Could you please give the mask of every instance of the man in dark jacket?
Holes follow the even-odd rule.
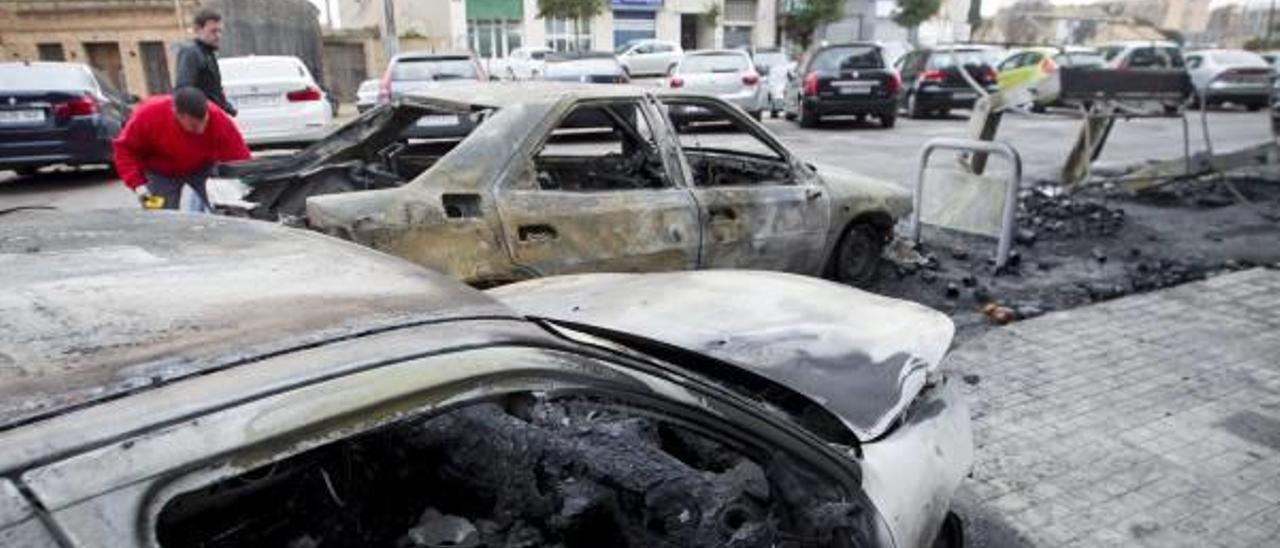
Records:
[[[202,8],[194,15],[194,40],[181,46],[177,54],[175,87],[194,87],[204,92],[207,98],[229,115],[236,116],[237,110],[226,98],[222,85],[220,71],[215,53],[220,45],[223,31],[221,15],[217,11],[207,8]]]

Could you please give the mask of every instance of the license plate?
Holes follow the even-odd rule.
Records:
[[[839,81],[834,81],[831,83],[833,86],[840,87],[869,88],[873,86],[876,82],[867,81],[841,80]]]
[[[421,127],[433,127],[452,126],[458,124],[458,117],[455,115],[427,115],[420,118],[416,124]]]
[[[277,105],[280,101],[280,96],[275,94],[262,94],[258,95],[248,95],[233,97],[231,100],[238,108],[268,106]]]
[[[869,87],[865,88],[861,87],[837,87],[838,94],[843,95],[863,95],[870,94],[871,90]]]
[[[9,124],[19,124],[42,123],[45,121],[45,111],[37,109],[29,109],[25,110],[12,110],[0,111],[0,123]]]
[[[976,93],[972,92],[956,92],[951,96],[955,99],[971,99],[976,98]]]

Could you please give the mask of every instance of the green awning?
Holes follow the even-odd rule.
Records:
[[[523,0],[466,0],[466,19],[471,20],[523,20]]]

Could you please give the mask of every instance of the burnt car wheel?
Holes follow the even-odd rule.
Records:
[[[880,258],[884,245],[884,239],[874,225],[862,223],[851,225],[840,241],[836,249],[832,274],[836,281],[858,287],[864,287],[874,281],[878,270]]]

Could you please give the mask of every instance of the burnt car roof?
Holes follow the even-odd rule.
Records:
[[[624,274],[593,274],[542,278],[493,289],[488,292],[522,314],[629,333],[694,351],[740,367],[798,392],[841,419],[862,442],[882,436],[923,387],[927,371],[940,363],[954,335],[954,325],[945,315],[916,303],[884,297],[820,279],[776,272],[709,270],[638,275]]]
[[[0,430],[101,400],[285,351],[392,328],[454,318],[512,316],[510,311],[481,293],[406,261],[316,233],[262,222],[201,215],[128,211],[100,211],[71,215],[43,212],[10,213],[0,222]]]
[[[523,81],[519,82],[489,82],[468,86],[446,86],[409,92],[405,96],[411,100],[415,98],[428,103],[442,102],[459,105],[499,108],[511,105],[527,103],[549,103],[572,98],[612,98],[641,97],[655,90],[631,85],[615,85],[603,86],[596,84],[571,83],[548,81]]]

